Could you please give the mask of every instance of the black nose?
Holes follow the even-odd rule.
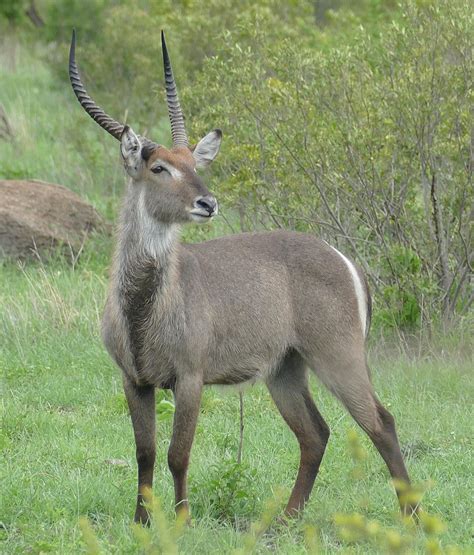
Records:
[[[194,203],[196,208],[201,208],[208,212],[209,215],[214,215],[217,211],[218,206],[217,201],[212,195],[205,195],[207,196],[197,198]]]

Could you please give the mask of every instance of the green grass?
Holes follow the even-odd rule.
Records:
[[[118,372],[100,344],[98,330],[100,315],[106,292],[106,260],[110,245],[97,238],[89,243],[79,265],[73,269],[60,257],[46,265],[38,263],[23,267],[6,263],[0,267],[1,344],[0,365],[3,376],[1,451],[2,455],[1,553],[73,553],[85,550],[77,520],[83,515],[89,518],[105,553],[140,553],[131,525],[136,485],[133,436]],[[294,480],[298,461],[298,447],[263,386],[255,386],[244,393],[246,422],[243,466],[236,477],[234,463],[238,444],[238,395],[211,389],[205,392],[190,468],[190,492],[194,521],[178,542],[183,553],[224,553],[243,545],[242,531],[261,514],[265,502],[282,486],[288,493]],[[442,538],[443,545],[454,544],[468,547],[473,533],[468,517],[472,508],[472,431],[471,426],[472,382],[469,364],[448,356],[411,360],[384,360],[379,355],[373,367],[376,389],[397,420],[409,470],[415,482],[434,481],[422,500],[425,510],[440,516],[449,528]],[[350,480],[352,464],[345,436],[355,425],[342,407],[317,382],[313,382],[313,394],[333,433],[304,520],[259,543],[258,552],[304,553],[303,524],[316,523],[325,553],[343,551],[333,520],[334,513],[358,511],[388,526],[400,527],[396,518],[396,501],[383,462],[361,432],[360,436],[369,453],[362,480]],[[155,494],[159,496],[167,516],[172,519],[173,500],[172,483],[165,459],[171,428],[170,418],[158,425]],[[372,552],[367,542],[351,546],[351,552],[362,553]],[[423,534],[419,532],[418,544],[423,544]],[[111,465],[113,458],[124,462]]]

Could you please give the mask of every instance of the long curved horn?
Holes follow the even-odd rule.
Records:
[[[69,58],[69,75],[71,84],[75,94],[81,105],[91,118],[93,118],[101,127],[118,140],[120,141],[124,126],[107,115],[89,96],[81,80],[75,60],[75,48],[76,42],[75,29],[73,29]]]
[[[189,146],[189,143],[185,129],[184,118],[180,105],[170,60],[165,40],[164,32],[161,30],[161,36],[163,57],[165,81],[166,91],[168,110],[171,126],[173,146]]]

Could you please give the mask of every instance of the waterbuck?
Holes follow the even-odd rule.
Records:
[[[111,118],[89,97],[81,81],[75,61],[75,35],[73,31],[69,63],[70,81],[82,108],[103,128],[120,142],[122,162],[130,178],[120,217],[117,244],[102,327],[103,343],[123,373],[123,381],[134,430],[138,468],[138,495],[135,520],[145,523],[149,518],[143,503],[143,492],[152,486],[155,452],[155,388],[171,388],[175,399],[175,414],[168,459],[174,482],[176,511],[188,511],[186,478],[203,386],[213,384],[238,384],[259,379],[265,382],[277,407],[300,444],[300,463],[297,478],[285,511],[288,516],[299,513],[308,499],[329,438],[329,428],[313,402],[308,386],[308,367],[339,398],[359,425],[366,431],[385,461],[392,477],[408,484],[409,479],[400,450],[393,418],[375,396],[366,362],[365,343],[370,321],[371,302],[366,280],[360,269],[340,252],[315,236],[293,232],[244,233],[192,245],[179,242],[180,226],[187,222],[209,222],[218,212],[218,204],[195,169],[210,165],[219,151],[222,135],[219,129],[210,132],[193,147],[189,143],[164,36],[161,34],[167,101],[174,146],[170,149],[152,142]]]

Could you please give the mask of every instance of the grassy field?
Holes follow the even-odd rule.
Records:
[[[143,553],[131,523],[135,503],[136,472],[133,437],[119,374],[99,342],[98,327],[107,285],[107,268],[111,252],[111,238],[95,237],[87,245],[77,266],[58,256],[47,263],[38,262],[25,265],[0,263],[0,368],[2,389],[0,446],[1,450],[0,553],[80,553],[86,551],[78,519],[87,516],[104,553]],[[466,356],[468,339],[458,337],[447,350],[422,348],[416,357],[389,350],[386,343],[372,340],[372,366],[377,392],[396,418],[409,470],[415,482],[433,481],[423,497],[423,508],[441,518],[448,528],[440,537],[441,545],[457,544],[467,553],[473,536],[472,513],[472,367]],[[245,392],[245,433],[243,465],[235,466],[239,427],[238,394],[211,389],[205,392],[190,468],[190,494],[194,520],[178,540],[181,553],[226,553],[243,546],[250,522],[260,518],[265,505],[282,488],[287,496],[296,474],[298,455],[296,442],[261,385]],[[0,50],[1,98],[15,132],[15,141],[0,144],[0,178],[32,177],[63,183],[94,203],[109,218],[115,214],[124,179],[116,161],[119,153],[112,139],[103,136],[78,110],[70,91],[53,79],[47,67],[14,42],[5,40]],[[355,426],[343,408],[317,383],[313,382],[314,397],[333,432],[311,500],[301,522],[271,531],[258,543],[257,552],[305,553],[304,528],[316,524],[322,552],[378,553],[383,549],[363,540],[349,545],[340,539],[333,514],[359,512],[396,532],[407,533],[397,516],[397,503],[383,463],[362,433],[358,433],[368,454],[361,477],[355,478],[346,434]],[[170,522],[173,518],[172,481],[165,462],[171,427],[171,417],[158,403],[159,418],[155,491]],[[195,240],[229,231],[216,221],[218,227],[188,230],[187,239]],[[421,528],[412,533],[416,552],[425,552],[426,535]],[[287,500],[278,495],[280,507]]]
[[[131,525],[136,484],[133,437],[119,374],[99,342],[98,325],[106,288],[106,263],[111,243],[98,238],[90,242],[79,265],[73,268],[59,257],[47,265],[37,263],[24,267],[5,263],[0,270],[2,402],[1,553],[75,553],[85,550],[77,520],[83,515],[89,518],[105,553],[140,553]],[[262,386],[255,386],[244,394],[246,421],[243,466],[236,469],[235,461],[238,442],[238,394],[211,389],[205,393],[190,469],[190,487],[194,521],[178,541],[183,553],[224,553],[241,546],[249,522],[259,518],[265,503],[282,486],[287,493],[294,480],[298,458],[297,445]],[[424,509],[441,517],[448,529],[441,537],[442,545],[457,544],[467,549],[472,539],[472,442],[472,366],[450,355],[426,356],[417,360],[385,358],[380,347],[373,346],[378,355],[372,365],[377,392],[398,420],[399,433],[414,482],[433,481],[423,499]],[[355,480],[350,477],[353,466],[347,443],[347,432],[355,426],[345,411],[317,382],[312,383],[315,400],[333,432],[310,503],[301,523],[279,530],[259,544],[258,552],[304,553],[303,526],[309,522],[318,526],[323,552],[331,553],[348,548],[340,541],[333,520],[334,513],[359,511],[384,525],[402,531],[396,516],[396,501],[382,461],[360,431],[361,440],[368,452],[362,479]],[[155,490],[168,517],[172,518],[172,481],[165,461],[172,420],[160,412]],[[378,552],[364,541],[351,546],[350,553]],[[415,535],[421,553],[425,538],[421,529]]]

